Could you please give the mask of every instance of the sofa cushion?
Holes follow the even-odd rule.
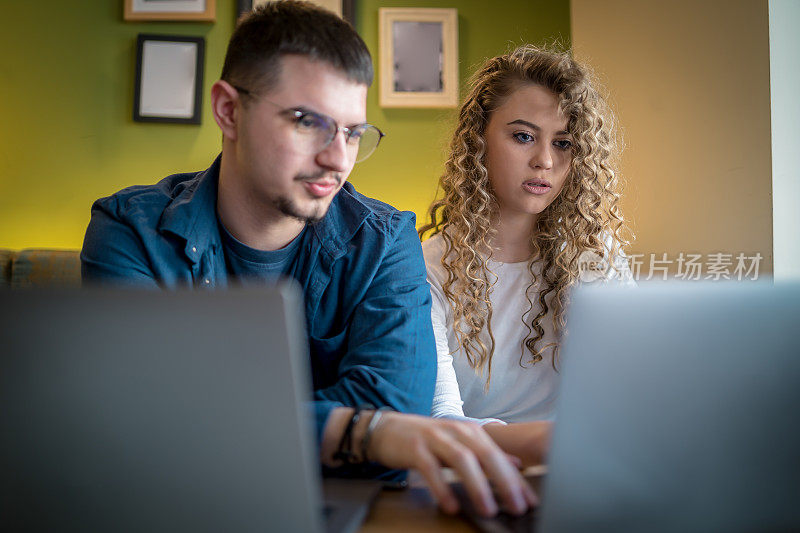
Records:
[[[17,252],[6,249],[0,249],[0,288],[6,288],[10,286],[11,282],[12,265],[14,257],[16,256]]]
[[[26,249],[19,252],[13,263],[11,275],[11,288],[69,287],[81,287],[81,269],[79,251],[73,250]]]

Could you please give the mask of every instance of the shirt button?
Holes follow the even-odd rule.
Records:
[[[210,285],[210,279],[206,278],[205,277],[204,282],[206,285]]]
[[[195,253],[197,252],[197,249],[194,245],[191,249],[192,252]]]

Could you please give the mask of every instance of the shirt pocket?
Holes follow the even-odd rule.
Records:
[[[324,336],[318,336],[313,334],[309,334],[310,348],[313,357],[323,360],[334,359],[338,360],[341,354],[345,353],[347,349],[347,343],[349,331],[349,327],[345,326],[341,331],[335,331],[328,335]]]
[[[312,364],[313,380],[315,389],[325,388],[338,382],[339,376],[346,370],[340,367],[341,360],[347,352],[349,327],[330,336],[321,337],[313,334],[309,334],[309,347]]]

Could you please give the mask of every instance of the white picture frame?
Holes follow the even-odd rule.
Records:
[[[458,23],[457,8],[379,8],[379,102],[382,107],[439,108],[456,107],[458,103]]]
[[[216,0],[124,0],[123,17],[124,21],[189,21],[212,22],[216,20]]]

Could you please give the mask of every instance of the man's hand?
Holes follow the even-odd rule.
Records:
[[[393,469],[416,469],[421,473],[442,510],[451,514],[458,512],[459,504],[442,471],[442,467],[450,467],[457,473],[476,509],[489,517],[499,511],[492,489],[498,495],[501,505],[511,513],[522,514],[531,506],[538,504],[538,499],[513,462],[494,442],[482,427],[474,423],[434,418],[394,412],[383,412],[383,417],[372,435],[367,452],[368,459]],[[321,450],[321,459],[327,466],[338,466],[332,456],[354,410],[347,408],[337,408],[331,414],[325,428]],[[372,413],[366,413],[354,429],[353,442],[360,446]]]
[[[499,447],[507,453],[520,459],[524,467],[542,464],[549,449],[550,440],[552,429],[552,423],[545,421],[536,421],[532,422],[514,423],[506,425],[495,423],[490,423],[483,426],[485,430],[492,438]]]
[[[499,508],[492,491],[493,486],[502,504],[510,513],[522,514],[531,506],[538,503],[536,495],[519,473],[515,465],[479,425],[467,422],[447,420],[391,412],[383,414],[385,418],[374,432],[368,451],[369,459],[391,468],[412,468],[418,470],[426,481],[434,497],[445,512],[456,513],[460,507],[441,470],[443,466],[448,466],[456,471],[473,503],[478,510],[488,516],[495,515]]]

